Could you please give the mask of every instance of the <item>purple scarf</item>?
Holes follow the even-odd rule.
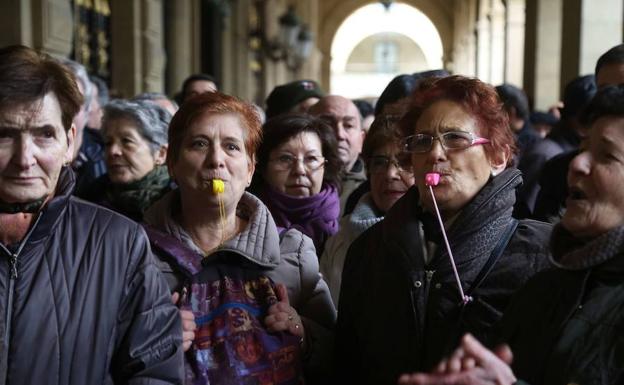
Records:
[[[299,230],[313,240],[318,256],[321,256],[326,239],[338,231],[340,206],[337,188],[333,184],[323,183],[321,191],[317,194],[307,197],[297,197],[285,194],[276,190],[265,183],[260,191],[259,197],[267,206],[276,223],[279,232],[292,228]]]

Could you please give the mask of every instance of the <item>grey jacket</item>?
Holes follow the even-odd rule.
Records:
[[[257,197],[245,192],[237,206],[237,215],[246,218],[248,222],[247,227],[240,233],[226,242],[212,254],[205,257],[209,260],[214,254],[228,252],[241,256],[259,269],[265,269],[264,274],[276,283],[282,283],[287,287],[291,306],[295,308],[303,320],[308,349],[304,364],[306,376],[313,379],[329,372],[333,338],[332,333],[336,318],[336,311],[331,300],[328,287],[320,276],[317,256],[311,239],[293,228],[280,235],[267,207]],[[177,191],[172,191],[150,208],[145,215],[145,220],[148,225],[172,235],[188,247],[200,254],[205,254],[195,244],[186,231],[173,219],[172,212],[176,210],[179,197]],[[161,270],[165,273],[171,289],[175,290],[180,287],[182,277],[163,257],[156,246],[155,255],[159,256]]]

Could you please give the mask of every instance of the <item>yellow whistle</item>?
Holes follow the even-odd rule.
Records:
[[[224,183],[221,179],[213,179],[212,182],[212,190],[213,194],[217,195],[223,193],[224,193],[225,188]]]

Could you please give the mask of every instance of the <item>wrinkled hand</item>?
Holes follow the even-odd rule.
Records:
[[[278,300],[278,302],[272,305],[268,310],[268,316],[264,319],[268,330],[272,332],[283,331],[288,331],[292,334],[302,338],[304,338],[304,330],[302,321],[296,310],[290,306],[286,287],[282,284],[278,284],[276,287],[276,293]]]
[[[195,337],[194,331],[196,330],[197,326],[194,319],[194,314],[189,310],[178,309],[181,317],[183,334],[182,332],[183,342],[183,351],[185,352],[189,350]],[[172,301],[176,306],[180,297],[179,293],[175,292],[172,296]]]
[[[462,339],[461,344],[449,358],[441,362],[431,374],[420,373],[403,375],[399,378],[398,385],[405,385],[512,385],[516,379],[509,365],[513,358],[509,347],[505,345],[500,347],[493,352],[484,347],[471,334],[466,334]]]

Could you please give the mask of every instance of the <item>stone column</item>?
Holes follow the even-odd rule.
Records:
[[[32,34],[32,9],[30,0],[13,0],[0,2],[0,46],[19,44],[28,46],[32,46],[33,37]]]
[[[563,8],[563,23],[561,61],[561,80],[560,89],[564,88],[566,83],[580,75],[590,74],[594,72],[596,62],[599,56],[613,46],[622,42],[623,28],[624,6],[622,0],[603,0],[599,2],[587,0],[565,0]]]
[[[164,71],[165,65],[163,11],[163,5],[162,0],[143,0],[142,25],[141,32],[142,30],[142,77],[141,92],[164,92]]]
[[[112,0],[111,26],[112,44],[112,88],[124,97],[131,97],[142,92],[164,92],[164,56],[163,15],[162,0],[144,0],[138,1]]]
[[[560,84],[561,48],[562,35],[561,28],[562,23],[561,12],[563,5],[563,0],[526,0],[525,54],[524,69],[524,88],[529,98],[533,102],[534,108],[544,110],[560,99]]]
[[[194,64],[197,59],[198,51],[194,46],[195,40],[194,31],[195,21],[194,16],[200,12],[194,12],[194,7],[198,5],[196,0],[177,0],[175,1],[165,1],[165,22],[167,27],[165,33],[166,46],[167,50],[166,55],[166,69],[167,91],[168,95],[173,95],[180,90],[182,84],[186,77],[194,72]]]
[[[469,0],[456,3],[454,14],[454,33],[453,62],[449,64],[448,69],[454,73],[469,76],[476,76],[476,37],[475,33],[476,29],[476,22],[477,0]]]
[[[490,37],[491,41],[490,50],[490,67],[489,82],[494,85],[498,85],[504,82],[506,51],[505,47],[506,43],[505,28],[506,17],[505,6],[501,0],[492,0],[489,19],[491,20],[490,25]]]
[[[491,60],[490,56],[491,52],[490,20],[489,16],[490,8],[490,0],[479,0],[478,3],[477,22],[476,26],[477,52],[477,57],[476,74],[478,78],[489,83],[491,72]]]
[[[71,5],[69,0],[34,0],[32,3],[31,16],[33,17],[29,20],[22,19],[23,24],[22,32],[26,27],[24,24],[30,23],[32,30],[32,47],[49,53],[59,57],[67,57],[71,54],[73,39],[73,31],[74,21],[72,17]],[[25,17],[28,15],[26,11],[27,7],[22,7],[22,16]]]
[[[506,13],[505,17],[506,21],[505,62],[505,70],[504,77],[506,82],[522,88],[523,81],[525,26],[525,0],[507,0]]]

